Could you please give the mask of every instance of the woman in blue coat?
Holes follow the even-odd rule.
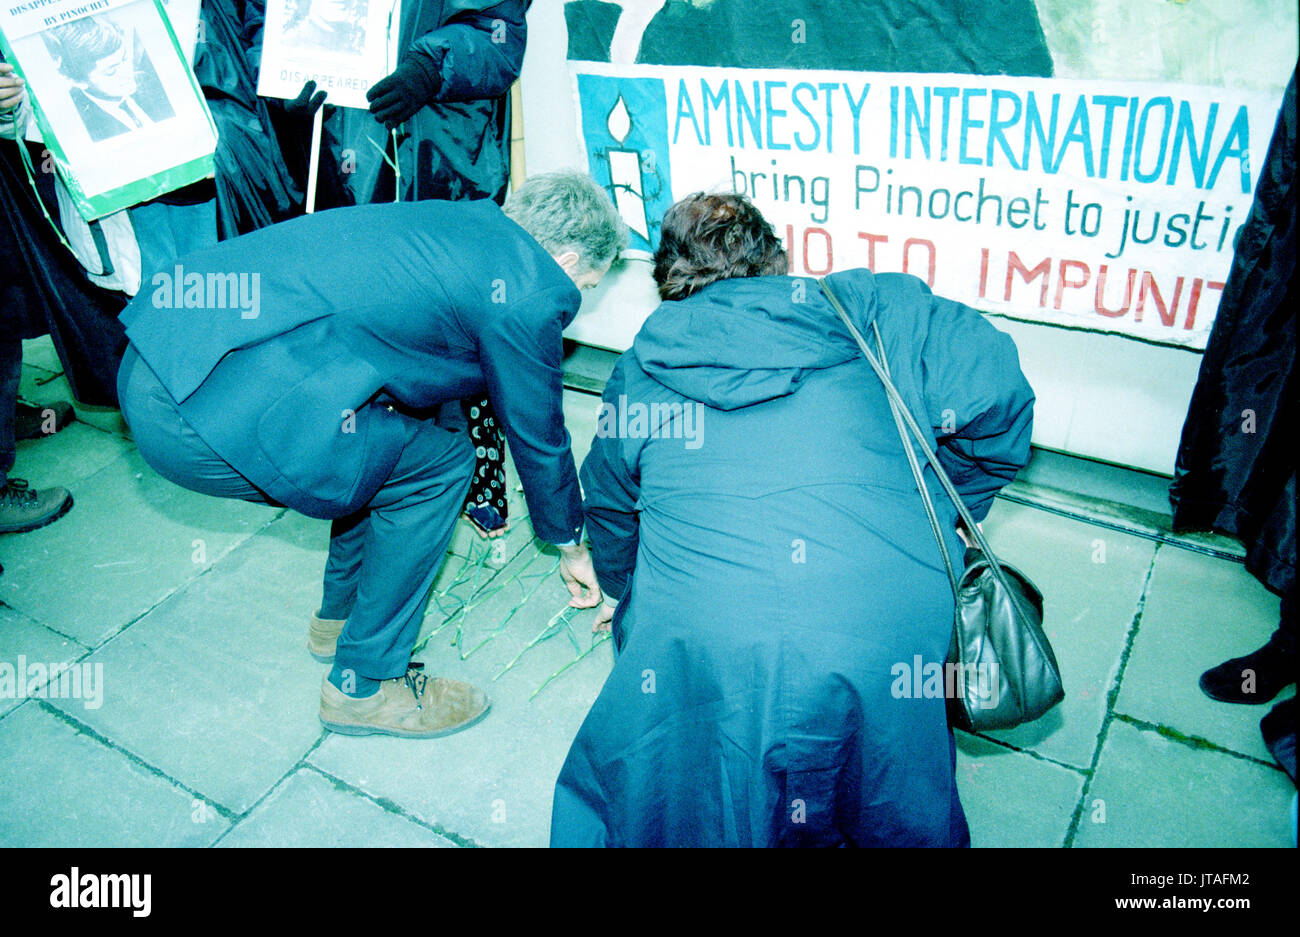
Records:
[[[882,388],[813,280],[784,276],[788,261],[770,226],[748,202],[735,195],[696,195],[679,203],[666,215],[655,269],[663,304],[650,316],[607,385],[595,440],[581,473],[596,571],[612,610],[617,662],[562,766],[554,801],[551,845],[692,846],[783,845],[964,846],[970,837],[955,783],[955,750],[943,699],[923,691],[915,666],[945,661],[953,626],[953,596]],[[878,324],[896,385],[921,425],[932,427],[941,459],[976,520],[1028,459],[1033,400],[1012,341],[965,306],[935,296],[915,277],[851,269],[828,278],[863,332]],[[954,509],[931,478],[952,555],[962,556]]]

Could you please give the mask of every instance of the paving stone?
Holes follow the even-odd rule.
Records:
[[[194,847],[211,845],[230,825],[209,804],[88,735],[30,701],[0,722],[0,847]]]
[[[511,516],[504,571],[483,570],[477,583],[456,580],[487,547],[462,521],[435,587],[447,595],[425,613],[426,671],[478,683],[494,698],[493,712],[478,727],[431,742],[322,735],[316,713],[322,668],[304,652],[306,619],[317,606],[328,539],[328,523],[190,493],[158,478],[131,448],[115,412],[89,412],[95,426],[75,424],[53,439],[21,444],[20,467],[36,484],[69,484],[78,502],[70,515],[40,532],[0,537],[0,660],[83,661],[104,666],[104,705],[90,710],[84,700],[0,701],[0,845],[409,845],[450,845],[421,822],[485,846],[545,846],[554,779],[612,664],[611,645],[604,643],[530,699],[544,681],[576,656],[563,633],[542,641],[502,672],[567,603],[568,594],[533,535],[513,464],[507,459]],[[1042,759],[1088,766],[1148,568],[1152,571],[1144,610],[1116,710],[1266,760],[1257,725],[1267,708],[1219,705],[1201,697],[1195,678],[1207,667],[1260,646],[1276,624],[1277,602],[1236,564],[1169,547],[1143,540],[999,501],[986,527],[1003,557],[1029,574],[1048,596],[1048,628],[1066,677],[1067,702],[1038,723],[996,736],[1044,758],[959,734],[958,780],[976,846],[1060,846],[1081,794],[1083,774]],[[1290,781],[1279,771],[1223,752],[1181,744],[1113,720],[1075,842],[1080,845],[1290,845]],[[38,402],[69,397],[47,340],[26,345],[22,392]],[[563,404],[579,466],[594,433],[597,397],[566,391]],[[244,817],[236,826],[196,804],[186,787]],[[590,647],[592,611],[580,612],[571,623],[580,648]],[[457,645],[455,621],[431,635],[466,598],[472,602]],[[1105,801],[1107,823],[1093,823],[1094,801]],[[80,722],[109,741],[107,745],[66,720]]]
[[[546,846],[554,784],[571,742],[613,665],[609,641],[553,681],[533,699],[528,698],[553,673],[576,657],[574,647],[562,633],[525,652],[513,669],[494,680],[567,603],[568,593],[557,575],[549,575],[500,632],[492,634],[531,584],[506,586],[468,613],[462,635],[466,658],[452,641],[456,631],[452,624],[432,636],[420,658],[426,662],[426,673],[466,680],[483,688],[493,700],[493,709],[482,723],[456,735],[428,741],[330,736],[309,756],[310,763],[372,795],[393,801],[414,816],[484,846]],[[540,556],[531,548],[503,571],[507,578],[532,561],[525,574],[544,572],[554,563],[554,554]],[[590,647],[593,610],[576,613],[571,626],[581,649]]]
[[[178,588],[202,574],[215,560],[276,517],[278,509],[192,493],[161,478],[133,451],[69,487],[76,503],[67,516],[37,531],[0,537],[0,563],[6,570],[0,581],[0,601],[94,648]]]
[[[1096,527],[1012,503],[997,501],[984,527],[998,556],[1025,573],[1044,594],[1044,628],[1056,654],[1067,698],[1039,720],[1014,729],[988,733],[991,737],[1081,768],[1090,767],[1125,642],[1136,611],[1155,547],[1151,541]]]
[[[1191,747],[1117,720],[1111,723],[1074,845],[1086,847],[1293,847],[1294,828],[1290,810],[1296,787],[1283,772],[1230,754]]]
[[[565,422],[571,437],[575,461],[580,470],[583,461],[590,450],[596,430],[598,412],[602,401],[600,396],[571,390],[564,393],[563,406]]]
[[[322,522],[289,513],[214,565],[212,570],[163,603],[88,658],[103,665],[106,697],[100,710],[74,714],[104,736],[192,788],[203,791],[236,814],[247,810],[290,770],[320,737],[319,690],[325,668],[311,659],[305,648],[307,619],[319,597],[319,579],[324,557],[320,544]]]
[[[455,848],[455,843],[309,769],[300,769],[278,786],[221,840],[219,847],[290,848]]]
[[[59,359],[51,338],[47,335],[39,338],[23,341],[23,365],[39,368],[48,373],[61,373],[64,369]]]
[[[959,793],[971,831],[972,847],[1021,847],[1048,848],[1063,846],[1084,782],[1083,774],[992,743],[985,739],[958,732],[957,775]]]
[[[444,640],[453,638],[457,628],[469,632],[466,639],[472,646],[482,640],[502,622],[491,620],[485,612],[475,610],[477,606],[495,595],[494,608],[499,607],[501,616],[508,614],[511,606],[525,599],[529,588],[540,588],[541,580],[556,564],[556,552],[538,541],[520,541],[517,550],[512,543],[506,564],[500,571],[487,565],[488,547],[480,542],[472,545],[470,557],[462,557],[449,554],[434,583],[416,646],[422,646],[433,632],[445,630]],[[509,586],[511,601],[504,604],[504,595],[500,595],[510,579],[516,580]]]
[[[69,424],[57,433],[46,438],[18,441],[15,466],[11,474],[27,479],[34,488],[44,488],[57,485],[67,487],[94,474],[112,462],[131,452],[134,447],[128,440],[77,421]]]
[[[129,430],[116,407],[87,405],[76,400],[65,376],[61,374],[54,376],[43,370],[24,367],[21,377],[19,394],[22,398],[36,405],[60,401],[72,404],[79,421],[121,437],[129,437]]]
[[[1200,673],[1226,660],[1254,651],[1267,641],[1279,620],[1279,599],[1264,588],[1242,565],[1179,549],[1162,547],[1156,557],[1142,617],[1115,707],[1117,711],[1270,762],[1258,725],[1271,706],[1220,703],[1207,698],[1198,687]],[[1277,699],[1294,696],[1294,688],[1288,688]]]
[[[18,697],[17,672],[20,668],[29,673],[30,663],[41,663],[46,669],[47,676],[51,665],[64,665],[77,660],[88,653],[88,649],[73,640],[58,634],[7,607],[0,606],[0,665],[7,664],[15,669],[14,696],[7,696],[0,690],[0,717],[14,709],[39,686],[28,685],[22,697]],[[44,687],[48,679],[38,684]]]

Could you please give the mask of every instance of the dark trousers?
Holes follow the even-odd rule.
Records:
[[[7,483],[9,470],[13,468],[16,456],[15,427],[15,410],[21,373],[22,347],[21,341],[16,339],[0,339],[0,489]]]
[[[337,647],[336,666],[380,681],[404,675],[418,633],[430,588],[444,558],[474,470],[473,454],[464,433],[445,429],[433,421],[400,415],[407,433],[406,446],[385,483],[362,511],[333,521],[324,581],[325,606],[349,610]],[[123,416],[143,457],[162,476],[183,487],[207,494],[268,504],[274,502],[215,453],[185,421],[176,404],[134,349],[129,347],[118,380]]]
[[[1297,611],[1294,581],[1281,597],[1280,616],[1279,626],[1269,641],[1282,653],[1294,658],[1296,654],[1296,633]]]

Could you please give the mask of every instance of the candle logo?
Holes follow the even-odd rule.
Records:
[[[621,93],[607,120],[607,126],[612,137],[621,146],[606,149],[612,190],[616,207],[631,231],[636,233],[649,243],[650,238],[648,221],[646,214],[642,180],[641,157],[636,150],[621,148],[631,129],[631,120]]]
[[[658,240],[660,220],[672,202],[667,124],[666,99],[662,80],[579,74],[578,84],[584,140],[590,172],[606,189],[629,230],[631,251],[653,252]]]

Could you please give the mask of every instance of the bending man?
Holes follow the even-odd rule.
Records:
[[[592,607],[601,597],[581,537],[582,505],[561,406],[562,331],[578,312],[581,288],[595,286],[625,243],[626,232],[605,192],[583,174],[560,173],[534,177],[505,203],[424,201],[339,208],[260,230],[183,258],[173,270],[156,273],[122,315],[130,344],[118,378],[122,410],[142,454],[160,474],[183,487],[213,495],[287,506],[309,516],[333,519],[322,606],[310,625],[309,647],[316,659],[334,664],[322,686],[320,720],[336,733],[433,737],[466,728],[486,714],[489,703],[478,689],[456,681],[426,678],[408,667],[429,589],[440,566],[474,470],[474,456],[465,433],[441,426],[430,416],[442,405],[487,392],[505,426],[537,536],[561,547],[561,572],[577,606]]]

